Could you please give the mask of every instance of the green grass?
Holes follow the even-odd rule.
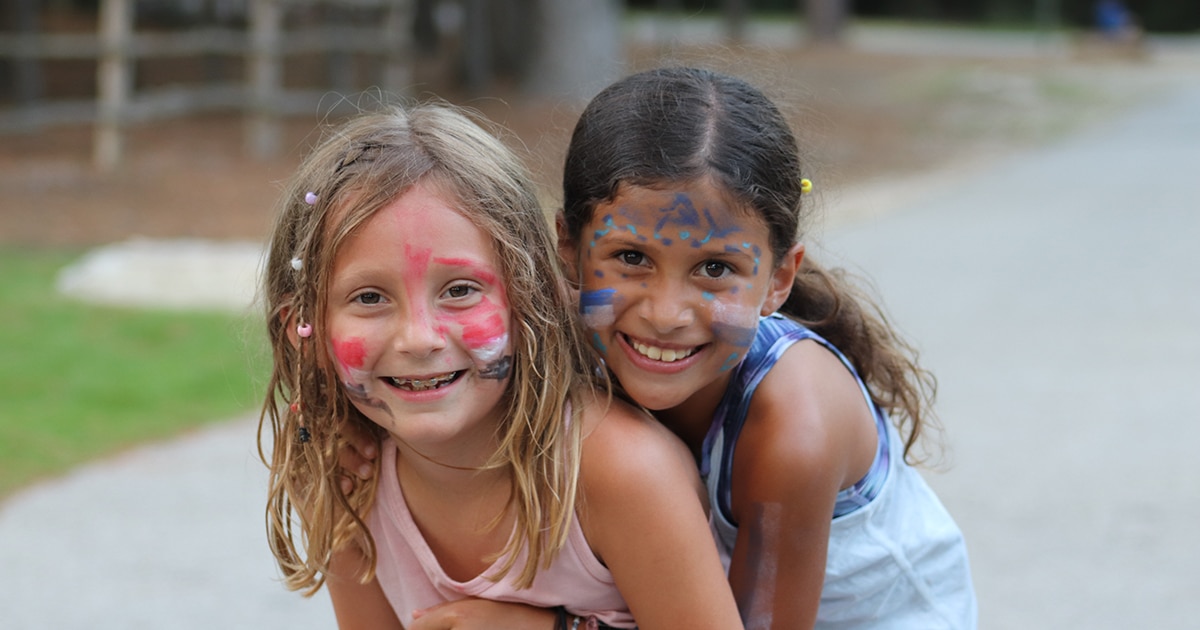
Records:
[[[259,403],[268,361],[258,322],[227,314],[136,310],[88,305],[61,297],[53,290],[56,273],[72,260],[72,254],[60,251],[18,250],[0,249],[0,499],[35,480],[60,474],[80,464],[141,443],[167,438],[194,427],[254,410]]]

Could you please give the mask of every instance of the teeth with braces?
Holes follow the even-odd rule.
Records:
[[[684,359],[690,356],[696,352],[696,348],[692,348],[684,350],[667,349],[646,345],[630,339],[630,343],[638,353],[650,359],[669,363]]]
[[[458,372],[452,372],[447,374],[442,375],[423,380],[419,379],[407,379],[391,377],[390,380],[392,384],[399,388],[412,391],[425,391],[439,387],[451,381],[457,376]]]

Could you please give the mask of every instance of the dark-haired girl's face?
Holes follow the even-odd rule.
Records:
[[[786,296],[795,272],[777,271],[770,251],[768,227],[756,214],[733,203],[715,187],[704,181],[659,188],[623,187],[611,202],[598,205],[573,246],[582,288],[580,312],[591,340],[627,393],[638,403],[652,410],[670,409],[724,390],[732,370],[742,359],[755,336],[759,316],[775,311]]]

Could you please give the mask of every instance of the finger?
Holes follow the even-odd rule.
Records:
[[[351,448],[357,455],[366,460],[372,460],[378,455],[375,436],[369,432],[361,428],[354,425],[347,424],[340,427],[339,435]]]

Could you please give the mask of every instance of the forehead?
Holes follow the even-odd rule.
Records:
[[[671,235],[687,240],[722,239],[752,235],[760,236],[766,231],[766,224],[748,205],[738,201],[718,187],[704,180],[648,186],[622,185],[611,201],[597,205],[591,220],[593,226],[606,225],[619,228],[636,227],[641,235],[659,240]]]
[[[491,238],[462,208],[458,198],[433,182],[420,181],[373,211],[354,226],[338,248],[338,258],[348,249],[367,244],[378,247],[388,244],[423,250],[461,250],[485,259],[493,257],[495,248]]]

